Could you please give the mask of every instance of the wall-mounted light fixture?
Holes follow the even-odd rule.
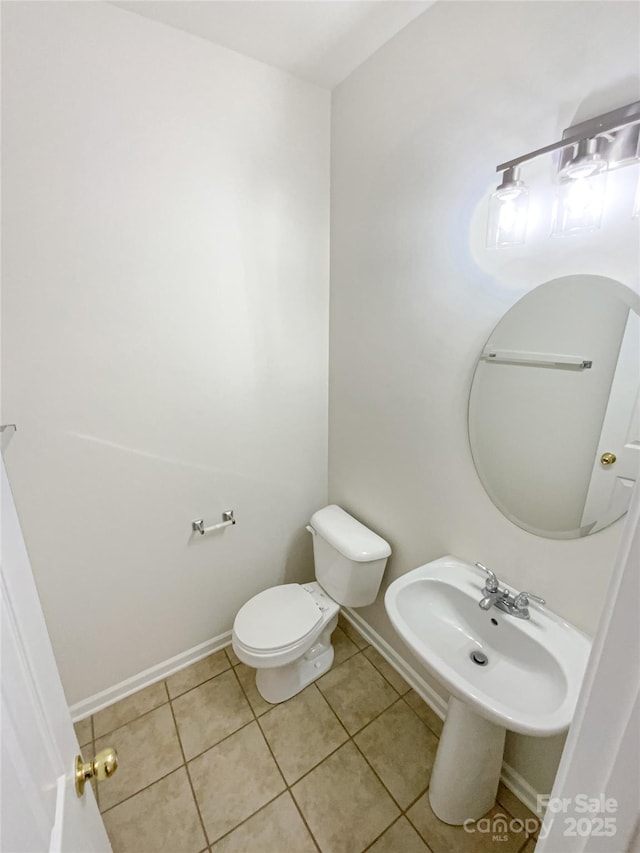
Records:
[[[487,234],[487,247],[492,248],[524,243],[528,203],[528,190],[519,175],[522,164],[552,152],[559,152],[558,185],[556,189],[551,232],[553,236],[562,236],[594,230],[600,227],[606,192],[607,172],[633,162],[640,162],[640,100],[633,103],[568,128],[564,132],[561,140],[497,166],[495,171],[503,173],[502,181],[490,198]],[[639,184],[633,216],[640,213],[640,188]]]
[[[505,171],[502,181],[490,198],[487,238],[487,244],[495,247],[521,244],[525,242],[525,237],[528,206],[528,190],[520,177],[520,168],[516,166]]]

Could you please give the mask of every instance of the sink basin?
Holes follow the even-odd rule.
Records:
[[[456,557],[447,555],[395,579],[385,594],[385,607],[396,632],[451,695],[429,787],[429,800],[434,813],[447,823],[459,825],[484,815],[493,807],[500,777],[506,730],[537,736],[549,736],[566,730],[572,719],[591,647],[588,637],[545,607],[530,605],[530,620],[517,618],[492,606],[488,611],[479,608],[485,577],[478,568]]]
[[[518,619],[493,607],[485,612],[478,607],[485,576],[477,568],[453,556],[445,556],[399,577],[387,590],[385,604],[391,622],[402,639],[452,695],[470,705],[481,715],[492,722],[522,734],[546,736],[564,731],[571,722],[590,649],[590,641],[586,636],[546,608],[530,605],[531,620]],[[476,650],[488,658],[486,665],[477,665],[470,656]]]

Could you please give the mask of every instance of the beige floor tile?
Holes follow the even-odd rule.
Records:
[[[91,716],[74,724],[75,733],[80,747],[82,747],[88,744],[93,740],[92,725]]]
[[[289,785],[293,783],[348,739],[348,735],[317,688],[312,684],[300,693],[281,705],[277,706],[260,718],[260,726]]]
[[[358,647],[350,640],[341,628],[337,627],[331,635],[331,641],[334,648],[334,657],[333,666],[336,666],[355,654],[359,651]]]
[[[440,737],[444,723],[442,719],[434,712],[412,688],[404,697],[406,701],[409,705],[439,738]]]
[[[173,773],[108,811],[103,816],[114,853],[157,853],[161,851],[175,851],[181,853],[198,853],[207,845],[185,769],[181,768]]]
[[[407,693],[412,690],[405,680],[378,651],[369,645],[363,652],[366,657],[378,670],[400,695]]]
[[[250,704],[256,716],[260,716],[275,707],[272,703],[267,702],[259,693],[256,684],[256,670],[240,662],[234,670],[240,682]]]
[[[350,640],[361,650],[365,648],[369,645],[368,642],[360,633],[345,617],[342,612],[341,614],[340,612],[338,625]]]
[[[537,838],[543,815],[537,815],[528,809],[524,803],[504,785],[500,783],[498,788],[497,799],[498,804],[509,811],[512,816],[525,822],[525,829],[529,834]]]
[[[232,666],[236,666],[241,663],[234,651],[232,645],[230,645],[225,647],[225,651],[227,655]]]
[[[116,773],[109,779],[99,784],[100,807],[104,811],[151,784],[181,766],[183,760],[170,706],[166,704],[123,726],[96,741],[96,752],[110,745],[118,751],[119,765]]]
[[[292,792],[311,830],[323,853],[351,853],[362,850],[399,816],[399,810],[380,782],[352,743],[347,743],[292,787]]]
[[[229,670],[172,701],[177,724],[185,755],[188,760],[212,746],[253,719],[251,709],[233,672]]]
[[[173,674],[166,679],[167,688],[170,697],[174,698],[194,687],[229,669],[231,665],[224,650],[221,650]]]
[[[406,812],[408,818],[434,853],[450,853],[454,850],[458,853],[494,853],[499,846],[500,853],[518,853],[528,837],[524,832],[508,832],[501,842],[494,840],[496,835],[504,836],[502,824],[492,824],[498,814],[508,821],[512,818],[506,810],[495,807],[478,823],[468,827],[449,825],[439,820],[432,811],[428,799],[427,793]]]
[[[192,761],[188,766],[202,816],[210,841],[214,841],[234,828],[285,789],[285,783],[255,721]]]
[[[215,853],[248,853],[253,850],[257,853],[316,853],[317,849],[289,793],[287,791],[252,817],[239,827],[216,843],[211,849]]]
[[[94,730],[96,739],[101,736],[120,727],[167,702],[168,698],[164,682],[158,682],[145,688],[99,712],[94,715]]]
[[[430,853],[429,849],[416,831],[404,817],[402,817],[391,826],[372,846],[368,848],[368,853]]]
[[[427,788],[439,740],[402,700],[398,701],[355,736],[354,740],[389,791],[404,810]]]
[[[362,654],[357,654],[315,682],[351,735],[355,733],[393,703],[398,698],[398,694]]]

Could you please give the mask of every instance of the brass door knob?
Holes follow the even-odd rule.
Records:
[[[615,454],[610,452],[606,452],[602,454],[600,461],[602,465],[605,466],[613,465],[616,461],[617,458]]]
[[[75,763],[75,786],[78,797],[82,797],[84,792],[86,781],[95,778],[101,781],[109,778],[116,772],[118,765],[118,756],[115,748],[106,748],[98,753],[92,762],[85,763],[80,755],[76,756]]]

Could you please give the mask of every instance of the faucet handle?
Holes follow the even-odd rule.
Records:
[[[542,598],[529,592],[521,592],[514,598],[514,607],[517,609],[523,609],[529,606],[530,600],[542,605],[546,605],[546,601]]]
[[[475,565],[482,570],[487,573],[488,577],[485,586],[486,590],[491,593],[499,592],[499,582],[494,572],[482,564],[476,561]]]

